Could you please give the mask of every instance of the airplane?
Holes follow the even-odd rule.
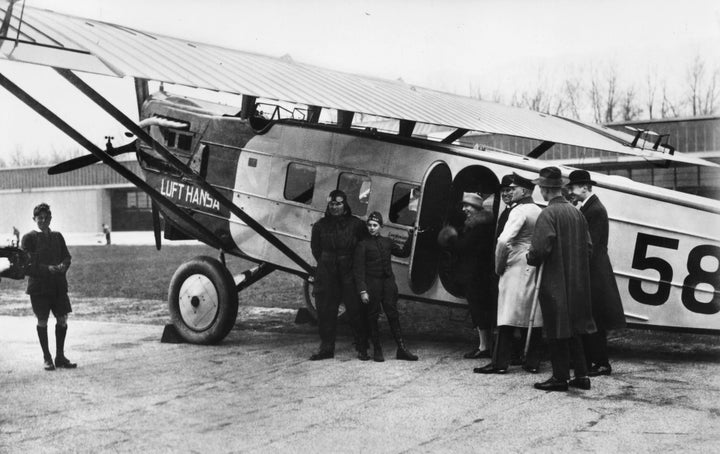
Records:
[[[574,145],[641,159],[661,166],[667,163],[718,167],[713,163],[678,152],[668,145],[595,125],[386,80],[333,71],[292,61],[173,38],[124,26],[27,7],[18,12],[15,1],[0,4],[0,59],[50,67],[124,126],[135,139],[125,146],[100,148],[1,73],[1,85],[92,153],[51,167],[50,175],[102,161],[149,195],[152,201],[155,242],[160,250],[163,218],[165,240],[196,239],[218,250],[220,258],[198,257],[180,265],[170,282],[168,303],[171,321],[184,341],[200,344],[220,343],[236,323],[239,292],[276,270],[304,278],[307,310],[315,314],[312,286],[314,267],[309,245],[311,225],[323,216],[329,191],[340,188],[347,193],[353,213],[362,218],[376,209],[386,217],[389,236],[400,244],[412,235],[411,257],[392,259],[402,300],[461,307],[467,304],[447,277],[452,273],[437,243],[438,231],[456,221],[454,212],[464,192],[490,193],[485,206],[497,216],[501,203],[498,194],[500,177],[513,172],[532,178],[551,162],[537,159],[555,144]],[[628,178],[592,173],[596,192],[610,214],[609,250],[629,326],[720,334],[720,202],[635,182]],[[134,79],[140,121],[130,119],[75,73],[89,73]],[[527,157],[486,147],[465,147],[457,141],[473,131],[535,139],[541,142]],[[236,107],[166,92],[164,83],[241,95],[241,105]],[[115,156],[134,152],[145,175],[138,177],[117,162]],[[234,275],[226,267],[225,254],[245,258],[257,265]],[[427,128],[448,132],[443,138],[417,133]],[[376,128],[368,118],[381,119],[395,127]],[[160,90],[150,94],[149,81],[162,82]],[[565,178],[574,168],[561,165]],[[19,261],[17,250],[4,254]],[[538,189],[534,199],[542,205]]]

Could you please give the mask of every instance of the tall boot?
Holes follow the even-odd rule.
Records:
[[[416,361],[418,360],[418,356],[415,355],[408,351],[404,344],[401,331],[399,319],[389,319],[390,328],[397,346],[396,358],[399,360]]]
[[[67,326],[61,326],[56,324],[55,328],[56,340],[56,351],[55,366],[61,368],[76,368],[77,364],[70,362],[64,355],[64,346],[67,330]]]
[[[370,333],[370,337],[373,345],[373,360],[376,362],[384,362],[384,357],[382,349],[382,345],[380,339],[378,323],[378,319],[376,319],[369,322]]]
[[[47,326],[37,326],[37,332],[40,344],[43,352],[44,362],[44,366],[45,370],[54,370],[55,368],[51,354],[50,354],[48,341]]]

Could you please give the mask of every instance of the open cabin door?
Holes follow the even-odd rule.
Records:
[[[438,275],[438,269],[439,247],[437,243],[437,236],[442,227],[452,184],[452,174],[447,164],[441,161],[437,161],[431,165],[425,175],[422,185],[420,202],[416,220],[413,245],[410,259],[409,276],[410,289],[417,294],[424,293],[432,287]]]

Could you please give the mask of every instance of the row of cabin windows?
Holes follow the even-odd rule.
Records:
[[[316,178],[316,167],[309,165],[291,162],[288,166],[284,191],[284,199],[304,204],[310,204],[313,198]],[[420,190],[418,186],[405,183],[396,183],[393,188],[389,213],[385,213],[386,218],[391,222],[410,226],[414,224],[417,212],[420,195]],[[348,172],[344,172],[339,174],[337,188],[346,193],[348,203],[354,215],[363,216],[367,214],[371,193],[372,183],[370,177]]]

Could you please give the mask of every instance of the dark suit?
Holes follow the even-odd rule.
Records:
[[[553,375],[558,380],[567,380],[569,376],[569,362],[572,355],[576,377],[584,377],[587,373],[586,362],[579,336],[597,331],[593,320],[590,297],[589,259],[592,247],[586,219],[561,196],[550,200],[547,207],[540,214],[535,225],[527,261],[530,266],[539,266],[543,263],[542,280],[539,289],[539,300],[543,317],[544,331],[549,343]]]
[[[496,238],[500,236],[506,224],[511,210],[512,210],[513,206],[511,205],[506,207],[498,217],[497,225],[495,234]]]
[[[607,350],[607,330],[624,328],[626,324],[621,300],[607,250],[609,225],[608,216],[606,209],[597,196],[593,195],[585,201],[580,210],[585,217],[587,221],[593,245],[593,249],[590,261],[590,280],[593,317],[599,330],[595,334],[584,336],[583,341],[585,348],[587,364],[609,365]]]

